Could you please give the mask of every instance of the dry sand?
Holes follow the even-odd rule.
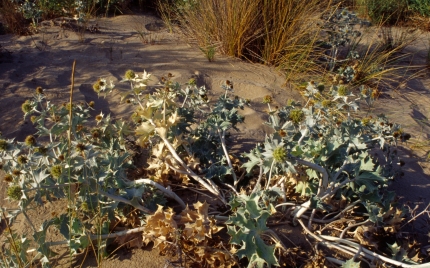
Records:
[[[21,142],[28,134],[33,134],[35,130],[30,121],[23,119],[21,104],[32,95],[37,86],[43,87],[51,99],[59,103],[68,102],[72,62],[76,59],[75,90],[75,100],[88,102],[94,100],[96,104],[94,114],[102,112],[116,118],[128,119],[132,111],[130,107],[120,103],[118,94],[99,99],[92,89],[92,84],[100,77],[112,79],[118,88],[124,88],[128,85],[119,83],[126,70],[131,69],[138,73],[145,71],[153,74],[152,83],[156,84],[162,76],[172,73],[174,82],[185,83],[192,77],[197,78],[198,85],[205,85],[209,90],[211,98],[216,99],[222,91],[220,86],[227,79],[234,82],[235,95],[251,100],[252,106],[242,111],[246,118],[237,140],[239,147],[248,147],[258,141],[263,141],[266,130],[262,123],[266,120],[265,106],[261,102],[263,96],[271,95],[278,104],[285,104],[287,99],[302,100],[299,93],[285,88],[282,74],[272,68],[216,55],[214,62],[208,62],[204,55],[196,46],[190,45],[179,35],[169,33],[160,20],[150,14],[142,15],[126,15],[110,18],[102,18],[94,20],[87,26],[97,26],[98,33],[87,32],[83,35],[76,33],[71,27],[59,27],[60,20],[44,22],[38,34],[31,36],[21,36],[5,35],[0,36],[0,44],[5,50],[0,58],[0,130],[7,139],[14,137]],[[421,78],[408,81],[399,93],[389,92],[380,99],[376,106],[374,114],[384,112],[392,120],[403,125],[405,130],[414,136],[410,144],[401,144],[405,162],[405,176],[392,186],[403,200],[423,206],[430,201],[430,171],[425,150],[411,150],[410,145],[428,142],[430,137],[430,80],[425,71]],[[125,266],[132,267],[164,267],[165,259],[158,256],[157,251],[141,250],[122,251],[111,260],[105,261],[103,267]],[[411,46],[404,51],[413,53],[413,65],[424,65],[428,48],[428,35],[424,34]],[[42,223],[43,215],[58,208],[55,204],[48,204],[30,214],[36,225]],[[5,200],[5,183],[0,186],[0,206],[12,207]],[[24,233],[30,229],[22,219],[16,227]],[[94,259],[89,258],[85,266],[96,266]]]

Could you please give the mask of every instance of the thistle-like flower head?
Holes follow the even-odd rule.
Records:
[[[97,114],[95,118],[97,122],[98,125],[103,119],[104,117],[104,114],[101,112],[98,116]]]

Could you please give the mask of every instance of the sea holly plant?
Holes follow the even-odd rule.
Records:
[[[395,147],[399,139],[400,126],[391,122],[383,115],[373,118],[354,118],[351,114],[358,109],[357,101],[370,98],[368,93],[357,96],[337,86],[332,86],[329,94],[319,94],[314,82],[306,87],[308,99],[304,108],[294,102],[289,102],[286,106],[279,108],[275,111],[271,110],[269,98],[264,98],[269,107],[269,120],[267,124],[273,128],[272,134],[267,135],[264,144],[259,145],[249,153],[243,155],[250,160],[243,165],[250,171],[254,168],[261,170],[252,194],[264,185],[267,190],[279,187],[283,190],[283,202],[272,204],[276,207],[290,206],[293,223],[299,224],[318,241],[336,241],[326,236],[318,236],[311,232],[313,224],[329,224],[341,218],[348,221],[348,215],[366,215],[361,222],[356,223],[356,219],[351,218],[354,227],[362,225],[371,225],[386,229],[393,224],[393,209],[394,193],[387,190],[387,186],[396,178],[400,177],[401,173],[400,169],[401,163]],[[340,242],[348,243],[343,239],[350,227],[346,227],[340,234]],[[285,195],[291,187],[295,188],[297,194]],[[303,224],[303,219],[309,220],[307,226]],[[368,258],[374,260],[372,256],[366,255],[364,259]],[[302,204],[296,201],[306,199]]]
[[[382,261],[395,265],[403,265],[400,261],[376,253],[361,245],[366,241],[362,230],[373,230],[372,246],[380,245],[381,231],[387,236],[400,229],[406,212],[395,208],[395,195],[386,188],[393,180],[401,175],[401,165],[396,145],[411,136],[384,116],[357,118],[355,114],[361,100],[371,101],[373,92],[362,90],[358,96],[335,83],[327,94],[322,84],[310,82],[304,91],[305,105],[292,101],[281,107],[272,107],[270,95],[262,99],[269,109],[267,125],[273,129],[254,149],[241,155],[233,153],[229,139],[244,120],[239,111],[249,102],[233,95],[233,83],[227,80],[223,86],[224,93],[215,101],[209,99],[207,90],[192,78],[184,87],[172,81],[171,73],[154,85],[148,81],[154,78],[148,73],[138,74],[129,69],[121,82],[129,85],[123,88],[101,78],[92,87],[100,95],[119,90],[122,101],[135,107],[130,122],[112,120],[109,115],[94,110],[94,103],[79,103],[55,104],[47,100],[42,88],[37,89],[33,98],[22,105],[23,112],[35,125],[38,133],[28,136],[23,142],[0,138],[0,156],[8,187],[8,199],[19,201],[16,210],[8,212],[8,223],[13,227],[13,222],[19,213],[33,226],[33,239],[39,245],[34,250],[43,266],[50,266],[51,246],[66,243],[73,255],[91,246],[99,256],[105,256],[108,243],[124,243],[129,246],[140,246],[151,241],[164,252],[181,252],[197,263],[229,267],[246,258],[250,267],[277,266],[283,253],[289,252],[277,234],[269,227],[272,220],[280,216],[302,226],[304,231],[316,241],[345,252],[352,260],[370,262]],[[27,212],[33,204],[41,204],[55,199],[66,199],[65,210],[39,226],[32,225]],[[179,191],[191,191],[208,201],[194,203],[194,210],[180,197]],[[64,237],[64,241],[48,242],[46,229],[54,225]],[[227,241],[216,235],[225,224],[231,239]],[[148,153],[132,155],[131,147],[139,146]],[[132,160],[140,155],[140,167]],[[312,231],[319,226],[320,233]],[[13,235],[11,241],[20,237]],[[363,253],[356,256],[357,249]]]
[[[248,267],[263,267],[267,264],[269,267],[273,265],[280,266],[274,254],[276,247],[282,248],[282,245],[268,245],[265,241],[265,237],[271,238],[279,244],[279,239],[275,233],[266,226],[267,219],[276,211],[271,203],[267,208],[262,201],[264,192],[257,191],[249,196],[243,195],[234,196],[230,203],[231,208],[234,212],[226,223],[228,227],[228,233],[231,237],[230,244],[241,246],[241,248],[233,250],[239,259],[246,257],[249,261]]]
[[[338,58],[342,47],[347,47],[348,53],[347,57],[353,59],[359,58],[358,52],[354,50],[354,46],[358,42],[361,35],[361,32],[357,30],[354,26],[358,25],[362,26],[367,24],[366,22],[358,18],[354,13],[349,11],[346,9],[339,9],[324,15],[325,23],[322,28],[325,35],[323,42],[329,49],[329,55],[327,60],[329,69],[333,71],[342,60]]]
[[[219,187],[213,182],[212,178],[223,181],[225,176],[231,174],[234,186],[238,183],[226,144],[226,134],[229,129],[236,128],[236,124],[243,122],[243,117],[239,115],[238,110],[243,108],[246,104],[245,100],[238,98],[231,99],[227,94],[232,91],[232,86],[228,80],[224,86],[225,92],[215,104],[213,108],[208,107],[209,100],[205,88],[196,86],[195,81],[191,80],[186,88],[182,89],[179,85],[168,80],[162,81],[152,94],[144,94],[142,90],[145,86],[150,76],[144,72],[142,79],[131,70],[126,72],[125,82],[130,82],[130,89],[120,94],[129,102],[137,106],[136,111],[133,115],[136,123],[136,133],[139,144],[150,143],[154,157],[148,160],[148,171],[155,171],[151,175],[154,180],[167,185],[166,177],[174,176],[181,180],[186,180],[190,177],[195,180],[205,188],[220,198],[223,203],[228,203],[220,193]],[[199,169],[203,176],[197,175],[195,168]]]
[[[115,210],[120,210],[127,206],[134,207],[143,213],[151,213],[150,206],[156,196],[152,186],[147,186],[143,183],[133,185],[127,180],[126,169],[132,166],[130,155],[127,150],[125,136],[131,133],[125,123],[119,121],[112,122],[109,115],[99,114],[94,117],[90,113],[95,103],[69,103],[61,105],[54,104],[47,100],[41,88],[37,88],[33,99],[27,101],[21,106],[25,117],[30,117],[38,132],[28,136],[24,142],[2,139],[0,141],[2,145],[0,153],[2,168],[6,173],[5,180],[9,185],[7,192],[9,199],[18,201],[18,209],[8,214],[9,225],[13,223],[17,215],[22,213],[33,228],[35,234],[44,234],[50,225],[56,225],[64,236],[74,253],[89,246],[88,236],[110,234],[109,223],[115,220]],[[35,204],[42,204],[48,200],[68,199],[66,213],[54,216],[51,223],[43,225],[41,231],[32,224],[26,212]],[[39,258],[46,259],[50,258],[42,235],[37,235],[35,239],[39,245],[37,249]],[[141,206],[144,201],[147,207]],[[143,192],[148,193],[144,198]]]
[[[336,193],[333,189],[357,187],[360,191],[357,196],[363,198],[370,195],[379,196],[381,187],[386,187],[390,181],[400,174],[395,162],[397,158],[395,151],[390,149],[390,145],[395,145],[396,139],[391,135],[399,129],[398,125],[388,122],[387,118],[381,116],[374,120],[376,126],[369,124],[369,120],[354,119],[348,114],[333,112],[333,107],[346,109],[346,112],[354,111],[358,106],[350,104],[357,100],[352,94],[340,94],[338,90],[330,99],[320,101],[324,102],[330,101],[329,105],[321,103],[319,105],[297,108],[294,104],[281,108],[271,115],[271,120],[267,123],[275,130],[274,134],[268,136],[265,145],[266,154],[272,154],[274,159],[282,149],[268,150],[271,143],[282,144],[284,162],[291,166],[305,166],[310,167],[306,171],[309,178],[307,194],[319,198]],[[369,154],[369,148],[379,149],[384,152],[385,164],[381,165],[377,159]],[[264,166],[263,170],[269,171],[268,181],[270,181],[270,173],[279,174],[278,170],[269,167],[269,163],[261,162]],[[295,218],[300,217],[305,210],[310,209],[302,205],[295,214]],[[315,97],[313,103],[320,100]],[[284,167],[280,172],[286,172]],[[254,156],[253,163],[257,163]],[[344,198],[350,195],[344,194]],[[299,118],[296,114],[301,114]]]

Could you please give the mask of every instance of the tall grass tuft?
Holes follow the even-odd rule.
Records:
[[[243,57],[247,46],[258,36],[262,34],[262,29],[259,25],[258,21],[260,16],[258,10],[260,1],[248,0],[239,1],[229,0],[222,1],[202,0],[194,4],[178,7],[181,21],[185,29],[187,35],[194,38],[200,47],[205,47],[211,44],[220,43],[219,49],[225,54],[237,57]]]
[[[309,1],[291,0],[283,1],[263,0],[261,8],[261,27],[263,28],[262,35],[256,39],[261,56],[265,63],[278,65],[283,62],[286,56],[298,54],[307,53],[306,48],[313,45],[314,41],[319,29],[317,25],[322,10],[320,5],[317,4],[318,1]]]
[[[270,65],[278,66],[282,68],[291,69],[295,66],[299,67],[306,66],[305,62],[311,62],[310,54],[314,49],[315,42],[319,33],[318,23],[325,8],[318,0],[303,1],[299,0],[244,0],[240,1],[232,0],[219,1],[207,0],[200,0],[184,5],[177,6],[180,20],[186,34],[197,42],[199,47],[206,47],[216,43],[219,51],[224,54]]]

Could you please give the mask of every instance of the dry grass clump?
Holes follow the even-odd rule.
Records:
[[[314,50],[314,45],[319,33],[319,26],[320,16],[329,4],[323,5],[317,0],[304,1],[298,0],[245,0],[241,1],[227,0],[223,1],[201,0],[188,5],[178,7],[179,21],[187,36],[195,40],[200,47],[216,46],[218,51],[229,56],[248,59],[254,62],[259,62],[269,65],[274,65],[286,69],[292,69],[310,65],[310,53]]]
[[[360,59],[355,61],[355,63],[349,63],[353,68],[355,72],[355,79],[352,81],[354,85],[367,85],[373,88],[388,88],[402,81],[406,72],[416,69],[418,66],[404,66],[403,61],[407,61],[408,54],[401,53],[405,47],[415,40],[416,35],[411,35],[407,37],[403,34],[401,38],[393,38],[392,31],[391,29],[383,28],[380,42],[372,42],[358,49],[359,54],[361,55]]]

